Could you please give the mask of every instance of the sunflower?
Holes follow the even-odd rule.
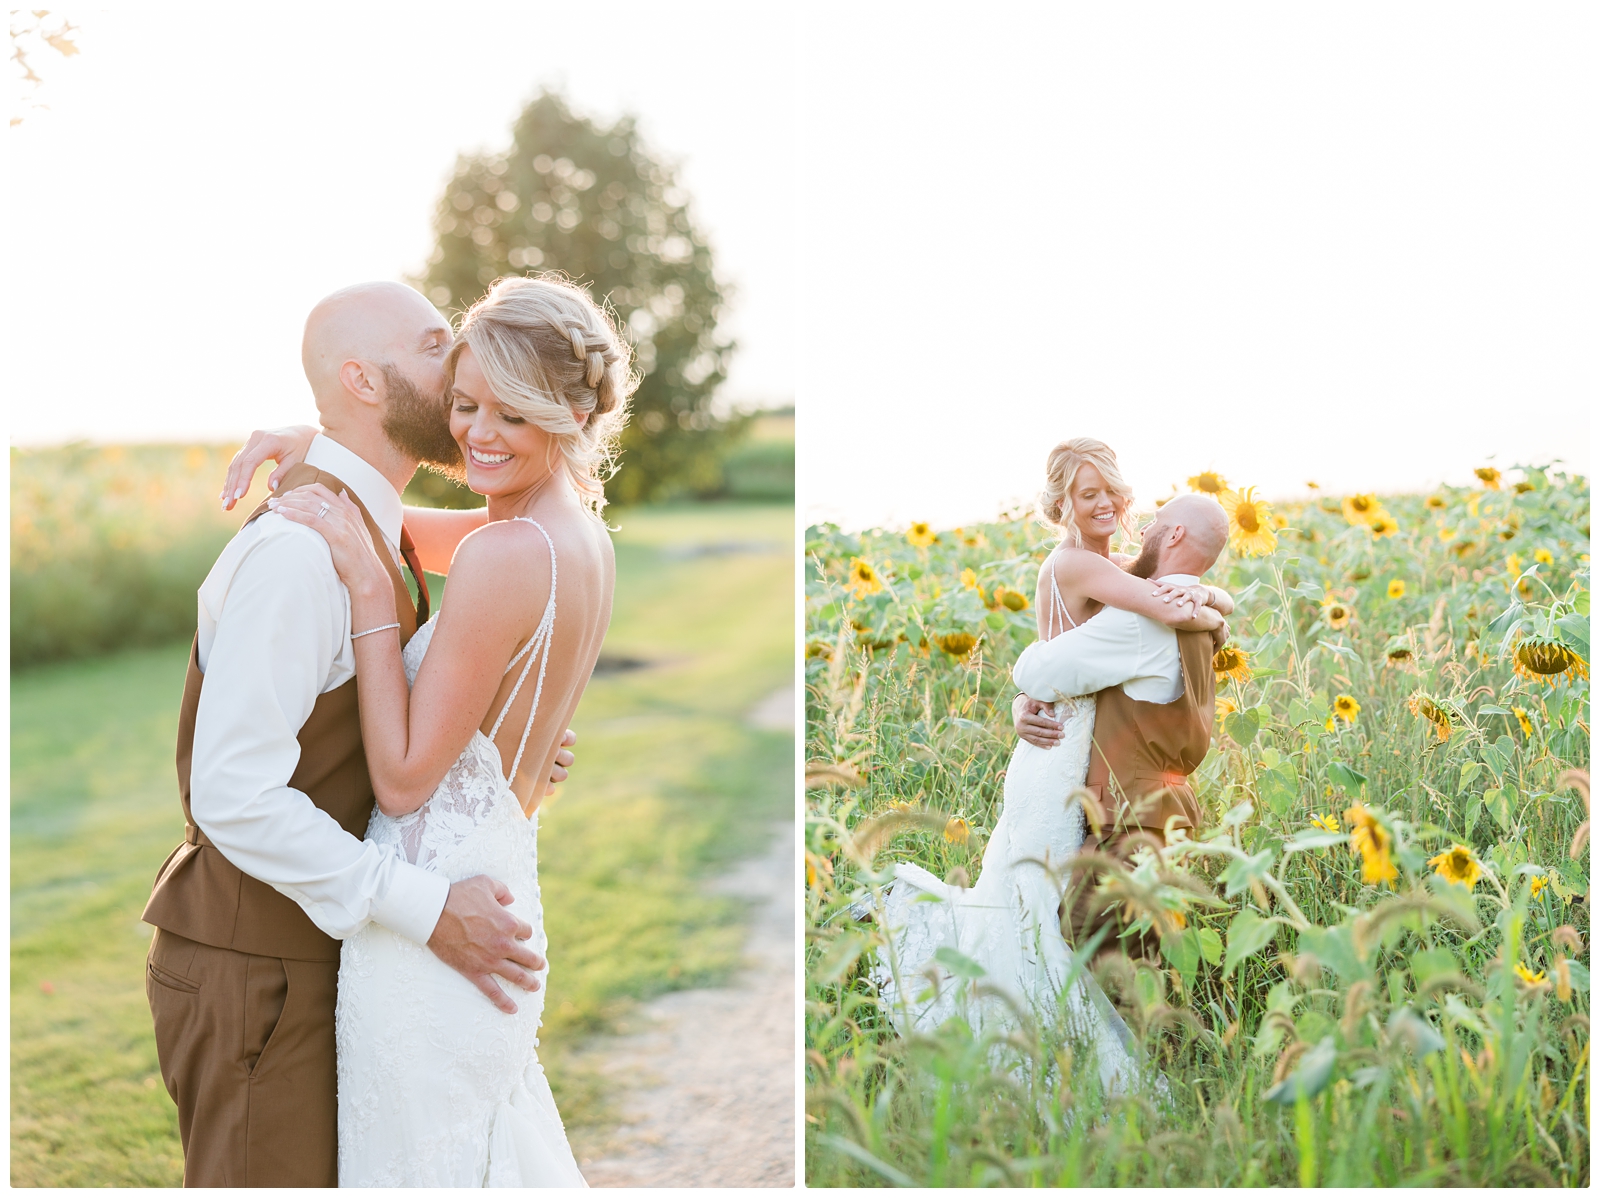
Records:
[[[1436,735],[1441,742],[1449,739],[1452,731],[1449,713],[1425,692],[1417,691],[1409,698],[1407,706],[1413,715],[1429,721],[1433,725]]]
[[[1380,537],[1393,536],[1398,530],[1398,524],[1391,515],[1384,510],[1379,510],[1368,522],[1369,530],[1374,537]]]
[[[1026,610],[1029,605],[1027,597],[1021,592],[1005,586],[997,586],[993,594],[998,606],[1002,606],[1011,611],[1018,612]]]
[[[1547,565],[1552,565],[1554,561],[1553,556],[1547,548],[1541,547],[1534,550],[1533,557],[1536,562]]]
[[[1381,509],[1375,494],[1367,493],[1347,496],[1342,501],[1342,511],[1349,524],[1367,524]]]
[[[1557,677],[1564,677],[1570,680],[1588,677],[1586,665],[1576,652],[1560,641],[1546,637],[1535,636],[1523,639],[1514,652],[1514,671],[1529,680],[1543,681],[1553,686]]]
[[[1473,888],[1482,875],[1482,867],[1468,846],[1456,844],[1452,848],[1429,859],[1427,864],[1434,867],[1434,873],[1451,883]]]
[[[1368,884],[1391,882],[1398,878],[1398,872],[1390,857],[1391,835],[1364,805],[1357,803],[1344,813],[1344,820],[1352,825],[1351,842],[1352,854],[1361,856],[1363,881]]]
[[[1330,813],[1325,815],[1312,815],[1311,820],[1312,825],[1325,831],[1337,833],[1339,829],[1339,823],[1336,817]]]
[[[1239,683],[1249,681],[1252,676],[1247,653],[1230,642],[1214,653],[1212,663],[1216,676],[1216,683],[1220,686],[1230,679]]]
[[[952,817],[947,822],[943,831],[943,835],[946,840],[954,844],[966,844],[970,837],[970,824],[964,819],[960,817]]]
[[[1275,530],[1281,530],[1287,528],[1289,525],[1288,519],[1279,513],[1272,516],[1272,525]]]
[[[822,641],[809,641],[806,646],[806,656],[808,660],[815,658],[821,658],[825,660],[831,660],[833,651],[830,645]]]
[[[977,636],[967,632],[955,632],[935,636],[934,640],[945,652],[959,659],[964,659],[969,655],[977,642]]]
[[[936,535],[927,522],[913,522],[906,533],[906,540],[914,547],[922,548],[932,544],[936,539]]]
[[[1230,699],[1220,697],[1215,700],[1216,716],[1217,719],[1223,719],[1238,709]]]
[[[1543,971],[1535,972],[1519,962],[1514,968],[1516,974],[1522,981],[1531,986],[1544,982],[1546,975]]]
[[[1519,554],[1512,553],[1505,560],[1505,566],[1508,573],[1513,575],[1517,575],[1521,573],[1523,566],[1522,560]]]
[[[1526,737],[1533,737],[1534,729],[1527,711],[1520,707],[1513,707],[1511,710]]]
[[[1330,715],[1325,719],[1324,726],[1325,731],[1331,734],[1338,731],[1334,716]]]
[[[1513,489],[1516,494],[1524,494],[1532,491],[1536,489],[1535,484],[1529,481],[1521,480],[1513,484]]]
[[[1530,899],[1535,898],[1549,885],[1547,876],[1533,876],[1530,880]]]
[[[1252,557],[1273,553],[1276,546],[1276,535],[1270,526],[1271,512],[1266,503],[1254,497],[1254,488],[1246,488],[1242,492],[1224,491],[1218,497],[1229,518],[1230,542],[1235,551]]]
[[[852,559],[846,585],[859,599],[884,590],[882,579],[871,563],[859,556]]]
[[[1392,638],[1385,650],[1385,667],[1404,667],[1409,666],[1415,661],[1415,655],[1409,639],[1404,633]]]
[[[1447,507],[1447,501],[1443,496],[1436,494],[1430,494],[1425,501],[1426,507],[1437,510]]]
[[[977,577],[974,571],[969,567],[962,570],[960,577],[960,581],[964,589],[981,591],[977,581]]]
[[[1353,723],[1361,709],[1359,703],[1351,696],[1347,694],[1340,694],[1335,697],[1333,704],[1333,713],[1346,723]]]
[[[1337,631],[1347,627],[1354,613],[1351,607],[1331,595],[1323,600],[1324,616],[1330,629]]]
[[[985,539],[982,531],[972,530],[965,530],[959,527],[954,530],[955,535],[964,547],[979,547],[985,544]]]
[[[1475,476],[1480,480],[1487,489],[1499,490],[1502,476],[1498,469],[1486,466],[1474,469]]]
[[[1308,489],[1315,490],[1320,489],[1320,484],[1312,480],[1307,480],[1305,484]]]
[[[1209,494],[1219,497],[1228,490],[1228,483],[1220,474],[1214,471],[1204,471],[1186,480],[1191,491]]]
[[[1387,586],[1387,597],[1392,600],[1403,598],[1406,595],[1407,585],[1403,579],[1396,578],[1390,580]]]

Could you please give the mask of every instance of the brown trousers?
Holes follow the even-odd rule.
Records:
[[[147,961],[147,987],[163,1080],[178,1109],[187,1186],[330,1187],[337,1186],[337,1092],[334,1023],[338,963],[277,959],[208,946],[157,928]]]
[[[1140,934],[1122,935],[1130,925],[1123,917],[1119,904],[1109,903],[1094,893],[1105,871],[1093,865],[1072,871],[1060,908],[1063,936],[1075,947],[1083,944],[1103,927],[1107,931],[1095,953],[1096,959],[1118,951],[1131,958],[1160,959],[1160,938],[1153,930]],[[1119,832],[1107,830],[1099,839],[1091,832],[1086,838],[1083,849],[1096,851],[1126,865],[1141,843],[1140,836],[1152,836],[1159,842],[1166,843],[1162,829],[1134,828]]]

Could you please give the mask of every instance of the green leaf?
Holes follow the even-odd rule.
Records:
[[[1254,814],[1254,806],[1248,802],[1242,802],[1232,808],[1223,815],[1221,823],[1224,828],[1242,825]]]
[[[1459,785],[1464,788],[1480,774],[1483,768],[1482,764],[1476,761],[1467,761],[1462,765]]]
[[[1313,1048],[1302,1056],[1296,1069],[1281,1082],[1271,1088],[1264,1096],[1267,1101],[1286,1106],[1293,1106],[1299,1098],[1313,1098],[1325,1088],[1331,1079],[1338,1056],[1332,1035],[1325,1037]]]
[[[1188,929],[1178,933],[1170,933],[1161,937],[1161,953],[1186,979],[1192,979],[1197,971],[1201,954],[1200,944],[1194,930]]]
[[[1284,845],[1285,854],[1340,845],[1348,843],[1349,834],[1341,832],[1331,832],[1319,829],[1304,830],[1294,835]]]
[[[1276,815],[1285,816],[1294,805],[1299,796],[1299,778],[1293,767],[1287,763],[1282,763],[1277,766],[1258,775],[1258,788],[1264,802]]]
[[[1332,928],[1311,927],[1302,932],[1299,939],[1300,950],[1311,955],[1333,970],[1349,983],[1371,976],[1365,961],[1355,952],[1350,928],[1346,925]]]
[[[998,631],[1003,630],[1006,624],[1006,619],[1000,612],[990,612],[985,615],[984,620],[985,624],[993,630]]]
[[[1511,802],[1503,789],[1495,788],[1486,791],[1483,796],[1483,807],[1490,812],[1503,830],[1509,831],[1514,823],[1514,814]]]
[[[1273,850],[1269,849],[1248,858],[1233,858],[1220,877],[1226,883],[1225,896],[1231,898],[1250,888],[1252,882],[1256,882],[1267,873],[1271,866],[1274,856]]]
[[[1358,793],[1367,783],[1367,776],[1342,762],[1334,761],[1329,764],[1328,771],[1330,781],[1338,788],[1353,793]]]
[[[941,947],[934,954],[935,961],[944,966],[954,976],[970,980],[976,980],[986,975],[986,970],[979,963],[951,948]]]
[[[1223,726],[1227,735],[1243,748],[1249,746],[1259,730],[1260,722],[1254,710],[1244,710],[1229,713],[1224,719]]]
[[[1568,969],[1572,986],[1574,990],[1587,993],[1590,988],[1590,972],[1587,966],[1575,961],[1568,961]]]
[[[1479,714],[1484,714],[1508,716],[1514,714],[1509,710],[1501,707],[1485,704],[1478,708]]]
[[[1236,915],[1229,928],[1226,954],[1223,971],[1225,977],[1230,976],[1241,962],[1270,945],[1277,933],[1278,923],[1277,919],[1264,919],[1253,911],[1243,910]]]
[[[1453,952],[1449,948],[1441,947],[1418,952],[1412,956],[1409,963],[1413,978],[1419,986],[1423,985],[1428,979],[1439,974],[1449,972],[1459,972],[1459,964]]]
[[[1276,614],[1271,610],[1265,610],[1257,615],[1252,623],[1253,628],[1258,635],[1266,633],[1271,626]]]
[[[1199,929],[1197,936],[1201,953],[1204,959],[1212,966],[1218,965],[1223,960],[1224,950],[1222,938],[1214,929],[1208,927]]]
[[[1424,1056],[1445,1047],[1445,1040],[1427,1020],[1407,1005],[1394,1010],[1387,1025],[1390,1036],[1405,1044],[1418,1056]]]
[[[816,972],[817,979],[825,984],[831,984],[840,981],[851,969],[862,954],[868,950],[872,942],[869,936],[854,932],[845,932],[834,940],[819,963]]]
[[[1589,634],[1588,621],[1585,617],[1574,614],[1567,614],[1556,621],[1556,627],[1561,630],[1563,638],[1571,647],[1578,649],[1586,660],[1589,656]]]

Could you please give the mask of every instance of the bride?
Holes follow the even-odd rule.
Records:
[[[562,736],[595,664],[611,613],[615,558],[604,524],[602,476],[633,386],[627,348],[610,319],[580,289],[550,277],[501,280],[467,312],[447,362],[450,433],[461,449],[468,486],[487,497],[487,511],[415,522],[421,563],[449,576],[449,604],[399,647],[394,589],[354,503],[314,483],[269,500],[273,510],[324,535],[351,600],[362,732],[377,804],[366,837],[451,880],[490,874],[517,897],[509,910],[535,929],[530,948],[545,952],[536,870],[536,809],[543,779],[560,775]],[[342,944],[336,1015],[340,1186],[584,1186],[537,1055],[544,985],[513,1004],[491,977],[469,981],[422,947],[371,923]],[[244,466],[284,454],[270,438]]]
[[[985,849],[979,881],[970,889],[942,882],[921,866],[902,862],[881,907],[890,944],[878,956],[872,972],[899,1031],[929,1031],[961,1012],[972,1026],[1014,1026],[1016,1012],[1026,1012],[1048,1024],[1061,1020],[1069,1037],[1095,1043],[1101,1077],[1109,1089],[1125,1089],[1134,1076],[1137,1054],[1131,1035],[1095,982],[1077,963],[1061,929],[1059,876],[1084,843],[1087,818],[1075,793],[1085,782],[1094,727],[1095,698],[1087,694],[1057,701],[1053,713],[1061,725],[1059,744],[1047,750],[1019,740],[1004,773],[1003,809]],[[1215,632],[1233,601],[1217,589],[1145,582],[1134,559],[1109,550],[1115,532],[1134,540],[1130,493],[1109,446],[1083,437],[1058,445],[1048,458],[1046,484],[1039,498],[1039,518],[1062,536],[1039,570],[1035,607],[1041,643],[1076,629],[1107,606],[1147,616],[1173,629]]]

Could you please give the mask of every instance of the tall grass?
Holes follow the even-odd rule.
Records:
[[[1047,537],[1020,519],[938,534],[808,532],[807,548],[807,1172],[810,1185],[1588,1184],[1588,776],[1588,679],[1514,671],[1517,652],[1545,636],[1587,661],[1588,481],[1529,468],[1522,487],[1383,499],[1397,532],[1330,498],[1285,507],[1271,555],[1225,558],[1213,577],[1240,598],[1233,644],[1246,664],[1222,686],[1213,750],[1195,780],[1208,820],[1198,836],[1114,874],[1110,883],[1142,926],[1161,934],[1158,961],[1114,956],[1097,972],[1171,1090],[1105,1095],[1088,1054],[1044,1017],[1010,1032],[956,1017],[935,1033],[896,1037],[866,969],[870,955],[889,951],[884,927],[850,918],[848,904],[890,883],[895,862],[914,859],[943,877],[976,879],[1011,746],[1009,664],[1035,634],[1030,600]],[[1457,844],[1480,878],[1451,883],[1431,861]],[[980,981],[946,980],[979,1001]],[[1350,833],[1372,828],[1364,854]]]
[[[80,657],[187,638],[196,625],[195,591],[221,549],[265,493],[263,471],[254,492],[226,514],[217,499],[227,464],[238,446],[162,445],[96,447],[80,444],[57,448],[11,451],[11,658],[13,666]]]

